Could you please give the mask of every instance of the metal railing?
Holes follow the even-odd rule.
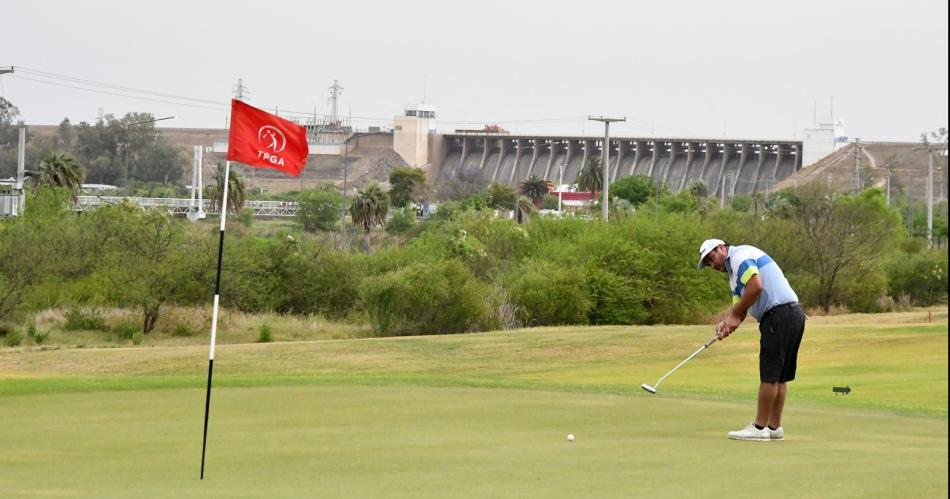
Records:
[[[126,200],[144,208],[157,209],[165,209],[172,214],[180,214],[184,215],[198,211],[198,201],[186,198],[151,198],[107,196],[79,196],[77,202],[74,206],[74,211],[82,211],[96,208],[103,205],[118,204]],[[299,207],[297,202],[250,200],[245,202],[244,207],[253,210],[254,216],[281,217],[292,217],[297,215]],[[219,214],[218,208],[209,200],[203,200],[202,210],[205,214],[214,215]]]

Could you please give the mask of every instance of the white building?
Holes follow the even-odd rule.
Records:
[[[845,134],[843,123],[841,119],[833,116],[818,118],[816,128],[806,128],[803,133],[802,167],[808,167],[847,144],[848,138]]]

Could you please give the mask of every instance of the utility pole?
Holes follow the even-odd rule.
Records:
[[[25,155],[26,133],[26,127],[24,122],[20,121],[18,125],[17,169],[16,190],[18,196],[16,209],[14,214],[20,216],[24,215],[25,195],[24,187],[25,167]]]
[[[926,195],[927,205],[927,233],[928,247],[933,247],[933,177],[933,153],[928,146],[928,166],[927,189]]]
[[[890,191],[891,183],[891,174],[892,176],[891,167],[893,166],[889,162],[886,166],[886,198],[887,206],[889,207],[891,203],[891,189]]]
[[[609,153],[610,149],[609,138],[609,126],[611,122],[625,122],[627,118],[610,118],[602,116],[598,117],[589,116],[588,120],[603,122],[605,131],[602,153],[602,165],[603,169],[602,190],[602,217],[605,222],[608,220],[609,187]]]
[[[560,217],[562,214],[562,199],[563,177],[563,172],[564,164],[562,161],[559,165],[559,173],[558,196],[558,216]]]

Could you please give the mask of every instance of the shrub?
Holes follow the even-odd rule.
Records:
[[[175,337],[189,337],[194,335],[195,333],[187,324],[181,323],[176,323],[172,328],[170,334]]]
[[[4,342],[7,346],[12,347],[18,346],[22,343],[23,339],[22,335],[19,331],[15,329],[10,329],[4,336]]]
[[[415,224],[415,212],[411,207],[394,210],[392,217],[386,225],[385,229],[388,234],[392,235],[403,234],[413,227]]]
[[[272,331],[269,325],[264,324],[260,326],[259,332],[259,336],[257,341],[260,343],[268,343],[273,341]]]
[[[405,268],[368,279],[363,289],[363,302],[375,334],[383,336],[400,336],[418,334],[434,334],[457,333],[485,330],[493,327],[491,304],[483,298],[489,294],[487,287],[478,282],[467,268],[455,259],[435,262],[413,264]]]
[[[112,332],[116,334],[120,338],[124,340],[132,340],[136,334],[140,332],[140,327],[134,324],[126,322],[127,323],[121,323],[112,329]]]
[[[524,323],[530,325],[587,324],[589,312],[594,304],[589,293],[584,275],[576,269],[568,267],[560,267],[545,261],[530,261],[509,273],[508,291],[512,300],[520,309]]]
[[[68,331],[101,330],[106,330],[105,322],[100,314],[96,311],[85,312],[79,309],[70,309],[66,314],[66,322],[64,329]]]
[[[948,285],[948,267],[946,250],[936,250],[922,249],[918,252],[910,253],[902,251],[898,252],[891,260],[887,266],[887,271],[891,296],[909,295],[911,301],[917,305],[931,305],[946,300]]]

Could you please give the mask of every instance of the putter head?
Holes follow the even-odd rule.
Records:
[[[656,392],[656,388],[646,384],[642,384],[641,387],[646,391],[650,393],[655,394]]]

